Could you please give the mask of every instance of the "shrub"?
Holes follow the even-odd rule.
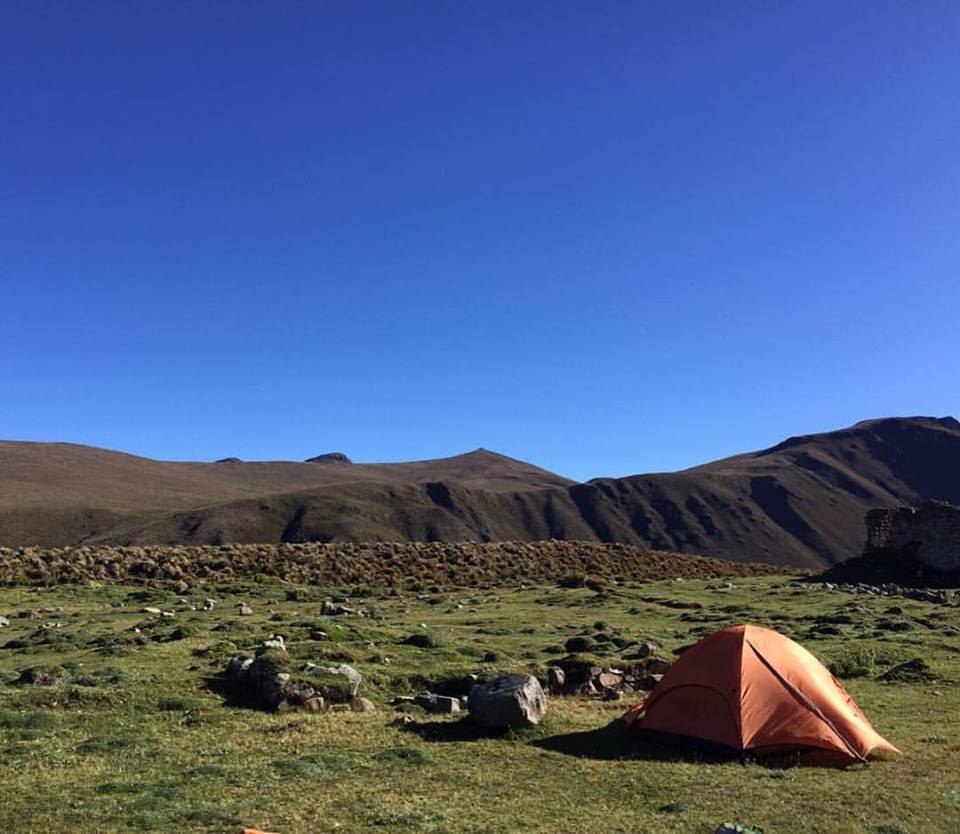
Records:
[[[586,652],[594,648],[594,642],[590,637],[580,635],[568,639],[565,643],[566,650],[571,653]]]
[[[854,645],[845,649],[831,660],[828,664],[829,671],[837,678],[853,678],[873,675],[875,666],[875,650],[871,647],[858,645]]]
[[[439,648],[441,645],[441,641],[433,635],[425,633],[417,633],[406,637],[402,642],[403,644],[413,646],[420,648],[430,649]]]

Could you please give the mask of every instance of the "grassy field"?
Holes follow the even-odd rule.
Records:
[[[724,820],[763,827],[767,833],[911,834],[960,830],[960,608],[799,588],[782,576],[725,580],[687,580],[566,588],[554,584],[489,590],[444,588],[418,594],[352,599],[349,604],[374,610],[374,618],[319,616],[319,603],[337,589],[270,584],[209,585],[178,598],[173,592],[113,584],[0,589],[0,612],[11,620],[0,632],[0,807],[4,830],[26,833],[159,831],[237,832],[244,824],[286,834],[325,832],[711,832]],[[535,729],[495,738],[481,737],[464,718],[434,716],[406,707],[413,723],[397,727],[390,697],[419,691],[443,676],[472,671],[543,669],[571,636],[594,635],[596,655],[613,666],[622,652],[609,637],[654,641],[667,653],[723,626],[742,622],[770,625],[799,640],[842,672],[845,685],[880,732],[907,754],[901,760],[842,770],[704,761],[668,750],[643,748],[609,725],[631,701],[607,702],[580,697],[551,698],[545,723]],[[273,633],[281,633],[298,657],[348,661],[366,676],[361,692],[377,704],[377,712],[271,713],[230,705],[208,683],[235,650],[246,651]],[[875,678],[893,663],[922,656],[942,679],[934,682],[882,684]],[[66,683],[49,687],[14,683],[24,668],[58,664],[70,675]],[[847,613],[854,622],[823,630],[813,616]],[[400,642],[413,633],[430,634],[434,648],[419,648]],[[173,619],[159,619],[141,612],[146,605],[177,611]],[[206,597],[217,598],[214,611],[188,610]],[[252,606],[253,616],[238,617],[232,607],[240,600]],[[311,628],[329,632],[330,642],[308,641]]]

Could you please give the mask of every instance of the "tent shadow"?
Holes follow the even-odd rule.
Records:
[[[635,760],[664,762],[715,763],[737,760],[728,752],[705,750],[644,738],[640,733],[624,729],[617,721],[595,730],[562,734],[534,741],[532,746],[574,757],[602,760]]]

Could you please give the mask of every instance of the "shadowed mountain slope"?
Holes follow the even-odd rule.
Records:
[[[400,464],[353,464],[340,460],[312,463],[167,463],[68,444],[0,443],[0,544],[163,544],[292,541],[473,541],[558,539],[619,542],[715,556],[736,561],[763,561],[792,566],[825,566],[860,553],[866,509],[934,498],[960,503],[960,424],[955,419],[916,417],[865,421],[839,431],[791,438],[769,449],[728,458],[679,472],[598,479],[578,485],[531,465],[483,450],[451,458]]]

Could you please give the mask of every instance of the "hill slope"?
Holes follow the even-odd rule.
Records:
[[[0,544],[142,543],[157,544],[292,541],[365,541],[382,540],[469,541],[557,539],[621,542],[747,561],[814,567],[830,564],[860,553],[863,540],[863,517],[866,509],[934,498],[960,503],[960,424],[952,418],[915,417],[865,421],[839,431],[791,438],[773,447],[676,472],[574,483],[525,463],[481,450],[457,457],[403,464],[295,463],[167,463],[65,444],[0,443]]]

